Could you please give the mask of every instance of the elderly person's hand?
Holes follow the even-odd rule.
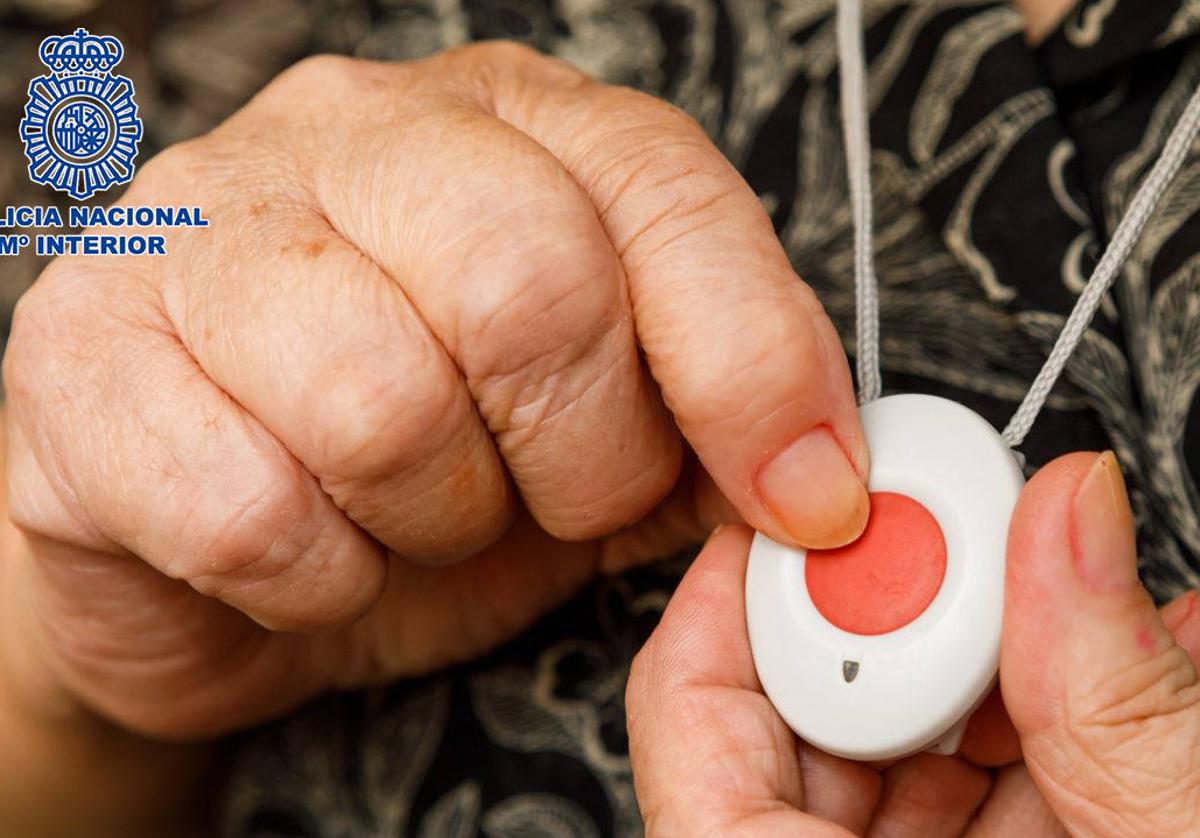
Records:
[[[966,834],[1032,837],[1050,835],[1179,836],[1200,834],[1200,690],[1193,661],[1200,660],[1200,611],[1194,591],[1158,611],[1137,579],[1132,519],[1120,472],[1112,455],[1074,454],[1046,466],[1028,483],[1018,504],[1010,531],[1000,697],[994,693],[973,717],[958,757],[922,754],[880,767],[835,758],[797,741],[763,695],[756,678],[746,636],[743,585],[751,533],[734,525],[715,534],[682,583],[654,635],[636,660],[626,696],[637,794],[651,836],[753,835],[934,837]]]
[[[796,277],[756,196],[689,117],[651,96],[594,83],[566,65],[510,45],[482,45],[399,66],[323,57],[298,64],[214,133],[164,152],[141,170],[123,203],[203,206],[211,227],[171,234],[166,258],[75,257],[54,262],[19,306],[6,359],[9,500],[15,533],[1,567],[3,636],[8,699],[36,712],[75,703],[136,732],[164,738],[206,738],[269,718],[318,692],[415,674],[479,653],[522,628],[601,570],[665,554],[724,520],[740,518],[786,542],[829,546],[853,539],[865,524],[867,455],[839,337],[810,290]]]

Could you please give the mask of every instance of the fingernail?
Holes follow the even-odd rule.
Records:
[[[1112,452],[1104,452],[1095,461],[1076,492],[1073,504],[1073,551],[1076,568],[1086,585],[1097,591],[1119,590],[1138,583],[1135,540],[1132,514],[1125,486],[1118,463]]]
[[[840,445],[827,428],[817,427],[795,441],[761,469],[757,477],[757,488],[760,496],[784,529],[796,543],[809,548],[831,548],[849,543],[863,532],[869,512],[869,502],[866,488]]]

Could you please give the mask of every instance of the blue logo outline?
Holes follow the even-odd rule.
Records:
[[[129,78],[110,72],[121,60],[125,51],[119,40],[112,36],[92,36],[82,27],[70,35],[48,37],[42,41],[38,57],[52,72],[30,79],[24,117],[19,127],[31,180],[68,194],[80,201],[116,185],[127,183],[133,178],[138,145],[143,135],[143,124],[134,101],[134,85]]]

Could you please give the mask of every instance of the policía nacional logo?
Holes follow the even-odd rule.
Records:
[[[123,47],[117,38],[110,36],[92,36],[82,27],[70,35],[48,37],[42,42],[38,57],[52,72],[32,79],[28,89],[29,98],[19,127],[32,180],[84,200],[115,185],[129,182],[134,175],[134,161],[144,129],[133,98],[134,88],[130,79],[110,72],[123,58]]]

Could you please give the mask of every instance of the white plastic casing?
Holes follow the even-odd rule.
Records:
[[[865,405],[860,413],[871,456],[870,490],[902,493],[924,505],[940,525],[947,550],[945,576],[932,602],[915,620],[889,633],[872,636],[855,635],[830,624],[814,607],[805,584],[805,552],[778,544],[760,533],[753,540],[746,579],[747,626],[754,659],[763,689],[785,721],[803,739],[827,752],[858,760],[884,760],[931,748],[953,753],[967,717],[993,685],[998,668],[1003,604],[1006,540],[1010,518],[1024,479],[1012,452],[988,422],[961,404],[934,396],[908,394],[885,397]],[[844,663],[858,664],[852,680],[844,675]]]

